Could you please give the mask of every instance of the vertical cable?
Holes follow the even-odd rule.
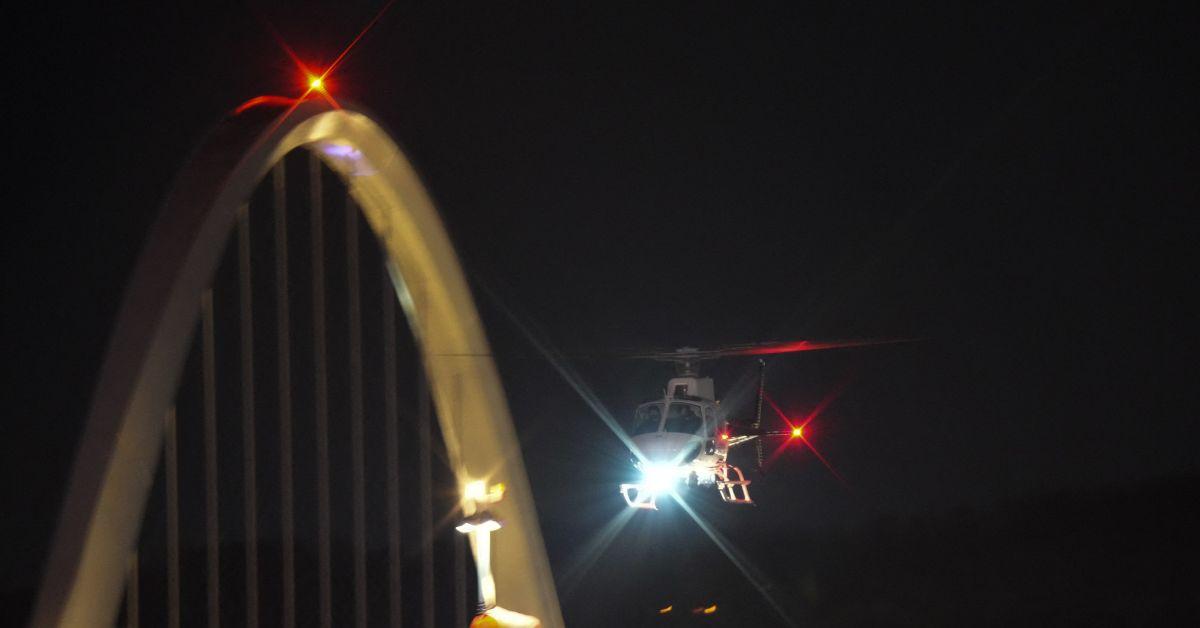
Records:
[[[292,409],[290,367],[290,318],[288,304],[288,266],[285,175],[283,159],[275,165],[272,173],[275,228],[275,267],[276,279],[279,421],[282,565],[281,581],[282,591],[282,625],[286,628],[292,628],[295,624],[293,462]]]
[[[455,580],[454,587],[454,601],[455,605],[454,612],[455,621],[454,626],[467,626],[466,574],[465,557],[465,548],[468,541],[466,535],[455,534],[452,541],[454,552],[453,556]]]
[[[464,535],[454,534],[452,540],[454,579],[453,585],[454,601],[454,625],[462,626],[467,625],[466,612],[467,608],[466,593],[465,544],[467,540]],[[465,433],[463,423],[462,375],[456,374],[453,379],[454,407],[452,416],[454,420],[455,431],[460,434]]]
[[[140,622],[139,577],[139,553],[135,547],[130,557],[128,569],[126,593],[126,606],[127,628],[139,628]]]
[[[212,289],[208,288],[201,296],[202,324],[203,411],[204,421],[206,551],[207,579],[207,608],[208,626],[216,628],[220,625],[220,583],[218,495],[217,447],[215,360],[215,338]]]
[[[422,604],[422,626],[434,626],[434,576],[433,553],[432,483],[431,436],[431,400],[423,360],[419,367],[418,437],[418,475],[420,514],[421,564],[422,584],[421,598]]]
[[[765,394],[765,377],[766,361],[759,358],[759,378],[755,418],[753,426],[756,430],[761,427],[762,407]],[[755,439],[756,462],[758,471],[762,474],[764,463],[764,456],[763,441],[762,437]]]
[[[388,592],[390,625],[394,628],[399,628],[402,622],[401,584],[400,505],[398,411],[397,388],[397,358],[395,316],[396,293],[389,272],[386,268],[383,278],[382,315],[385,444],[387,533],[388,537],[388,565],[389,583]]]
[[[243,204],[238,214],[238,248],[240,313],[243,450],[243,502],[245,537],[245,620],[247,628],[256,628],[258,624],[258,549],[257,518],[255,386],[254,388],[252,278],[251,273],[249,207]]]
[[[361,628],[365,628],[367,620],[366,562],[365,557],[365,476],[362,341],[362,331],[359,269],[358,210],[352,198],[347,193],[346,202],[346,228],[349,340],[350,409],[351,433],[353,520],[353,559],[356,623]]]
[[[314,380],[314,411],[317,465],[319,608],[319,625],[323,628],[332,628],[332,598],[330,532],[331,525],[330,500],[328,421],[328,406],[325,304],[324,252],[321,165],[319,158],[310,152],[309,163],[311,217],[312,260]]]
[[[167,562],[167,596],[168,628],[180,628],[180,549],[179,526],[178,475],[178,457],[176,419],[176,411],[173,405],[168,411],[165,421],[165,467]]]

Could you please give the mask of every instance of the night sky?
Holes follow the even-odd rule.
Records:
[[[1004,3],[953,3],[940,7],[810,5],[786,8],[704,8],[658,3],[566,9],[506,3],[439,9],[399,1],[331,79],[333,94],[376,115],[408,151],[445,217],[475,290],[507,387],[569,621],[597,608],[595,597],[564,591],[571,585],[603,586],[636,559],[639,544],[694,557],[646,569],[669,579],[703,562],[722,578],[742,577],[677,510],[637,520],[587,574],[577,575],[579,543],[625,507],[614,485],[630,476],[627,451],[526,340],[505,310],[561,352],[617,418],[627,422],[635,404],[660,394],[670,367],[606,357],[618,350],[792,339],[913,338],[919,342],[774,358],[767,389],[789,413],[806,413],[834,391],[841,393],[813,425],[813,441],[846,482],[801,450],[784,451],[754,488],[759,507],[735,512],[703,500],[703,511],[735,545],[798,531],[843,530],[888,517],[926,517],[1055,493],[1118,489],[1200,474],[1196,420],[1194,217],[1199,204],[1195,20],[1168,6],[1071,4],[1020,9]],[[298,77],[267,27],[268,22],[307,61],[327,63],[377,10],[378,2],[216,9],[100,5],[5,17],[24,37],[8,41],[4,344],[10,365],[4,438],[4,589],[33,587],[121,291],[171,178],[207,130],[238,102],[263,93],[295,94]],[[732,359],[709,367],[721,396],[754,365]],[[748,549],[747,556],[773,575],[789,570]]]

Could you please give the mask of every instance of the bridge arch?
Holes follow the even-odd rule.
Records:
[[[398,300],[414,331],[451,465],[461,487],[476,479],[507,486],[506,497],[490,509],[505,524],[491,548],[499,605],[538,617],[544,626],[560,626],[562,621],[527,478],[501,384],[466,280],[437,211],[409,161],[391,137],[365,113],[310,101],[280,115],[280,109],[254,108],[229,118],[216,127],[174,182],[126,290],[92,399],[32,619],[32,625],[87,625],[114,620],[120,603],[127,558],[135,544],[163,441],[165,416],[175,394],[203,292],[211,280],[243,204],[269,170],[293,149],[308,148],[341,177],[383,247]]]

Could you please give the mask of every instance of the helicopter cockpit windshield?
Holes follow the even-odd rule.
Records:
[[[702,435],[704,431],[704,423],[702,410],[699,404],[688,402],[673,401],[669,406],[663,428],[663,432],[682,433],[696,435]]]
[[[629,432],[630,437],[655,433],[674,433],[700,436],[711,435],[715,427],[712,420],[705,422],[704,410],[698,402],[672,400],[668,402],[661,401],[645,403],[638,407],[632,427]],[[666,410],[664,417],[664,405]]]
[[[662,402],[649,403],[639,406],[636,412],[634,423],[629,433],[632,436],[654,433],[658,432],[662,421]]]

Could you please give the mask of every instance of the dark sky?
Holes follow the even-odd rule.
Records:
[[[613,484],[627,472],[619,444],[499,312],[497,298],[566,354],[796,338],[923,338],[921,343],[779,358],[771,365],[769,389],[788,411],[804,412],[840,386],[844,392],[815,425],[815,442],[848,481],[843,487],[811,456],[789,451],[756,487],[762,505],[749,516],[759,530],[843,525],[876,516],[936,512],[1059,489],[1118,485],[1197,472],[1194,374],[1196,269],[1190,263],[1198,191],[1195,20],[1167,7],[1079,3],[1020,9],[1005,3],[951,3],[938,8],[814,5],[784,9],[641,4],[559,10],[508,2],[437,10],[400,1],[334,76],[334,93],[375,113],[406,147],[439,204],[471,275],[496,295],[477,294],[505,376],[556,565],[569,562],[568,530],[595,530],[595,522],[572,519],[583,505],[608,518],[622,506]],[[303,58],[327,63],[374,13],[377,3],[178,10],[158,4],[136,8],[101,5],[5,18],[23,37],[8,43],[5,259],[6,350],[21,373],[10,379],[4,442],[5,511],[29,513],[10,545],[27,548],[4,560],[10,574],[37,568],[65,475],[122,287],[170,179],[208,128],[236,103],[261,93],[294,93],[296,75],[264,25],[270,21]],[[577,359],[573,364],[619,419],[660,390],[670,370],[662,365]],[[720,394],[749,366],[736,362],[714,366]]]

